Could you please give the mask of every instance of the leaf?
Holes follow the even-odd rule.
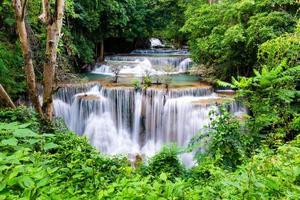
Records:
[[[47,177],[45,178],[44,178],[37,183],[37,187],[42,187],[48,184],[50,179]]]
[[[2,171],[9,169],[10,167],[5,165],[1,165],[3,166],[0,166],[0,172],[4,172]],[[0,179],[1,181],[2,176]]]
[[[15,138],[9,138],[11,139],[2,140],[1,143],[2,145],[7,146],[17,146],[18,142],[19,141]]]
[[[0,192],[4,189],[6,188],[6,183],[4,181],[0,183]]]
[[[164,173],[163,172],[160,176],[160,179],[164,181],[168,180],[167,179],[167,175]]]
[[[19,128],[23,129],[28,127],[32,124],[30,123],[27,123],[19,125]]]
[[[14,131],[13,134],[15,137],[21,137],[19,138],[26,137],[36,137],[40,136],[38,134],[34,132],[29,129],[18,129]]]
[[[29,142],[28,143],[32,145],[37,143],[41,140],[37,139],[30,139],[25,141]]]
[[[29,188],[33,188],[34,186],[34,181],[28,176],[24,176],[19,180],[21,181],[21,185],[24,187]]]
[[[51,142],[52,143],[46,143],[44,146],[44,150],[47,151],[51,149],[54,149],[58,147],[59,145],[56,144]]]
[[[265,185],[257,181],[255,182],[254,183],[255,187],[264,189],[265,187]]]
[[[0,130],[4,130],[13,131],[19,128],[19,126],[18,122],[14,122],[12,123],[8,123],[10,124],[4,123],[0,123]]]

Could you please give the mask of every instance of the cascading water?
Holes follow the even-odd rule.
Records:
[[[134,103],[135,101],[134,116],[133,133],[133,140],[135,143],[139,143],[140,133],[141,118],[142,110],[142,96],[141,92],[136,92],[135,94],[135,98]]]
[[[130,54],[126,55],[121,55],[105,56],[105,64],[98,64],[95,70],[91,73],[97,74],[114,75],[112,68],[120,67],[120,75],[128,75],[143,76],[146,74],[157,75],[169,73],[186,73],[192,64],[192,60],[188,57],[189,55],[188,51],[184,49],[147,49],[145,50],[133,50]],[[160,40],[156,39],[152,39],[152,43],[162,47],[163,45]]]
[[[151,47],[163,47],[164,45],[161,41],[160,39],[156,38],[152,38],[150,39]]]
[[[135,76],[143,76],[146,74],[155,75],[156,84],[158,84],[159,75],[165,75],[161,78],[166,78],[165,74],[172,74],[177,77],[175,85],[169,87],[157,86],[141,90],[126,86],[126,81],[120,84],[109,83],[106,87],[106,79],[101,80],[101,86],[98,82],[80,86],[72,85],[61,88],[55,96],[54,105],[55,115],[64,119],[68,127],[80,135],[84,135],[89,138],[90,142],[103,153],[111,155],[121,154],[128,155],[129,159],[134,160],[137,154],[147,158],[153,156],[164,144],[171,143],[175,143],[180,146],[185,146],[194,135],[202,128],[209,123],[209,111],[217,106],[224,98],[215,93],[212,87],[206,84],[192,82],[197,80],[190,80],[191,76],[177,73],[184,73],[188,71],[192,61],[189,57],[188,51],[184,49],[181,50],[171,49],[154,48],[146,50],[134,50],[130,55],[121,55],[107,56],[105,65],[98,66],[92,73],[96,76],[99,74],[106,74],[113,75],[112,67],[120,67],[120,74],[129,79]],[[238,114],[244,112],[243,107],[232,100],[229,108],[230,112]],[[193,165],[193,154],[187,153],[181,155],[182,161],[188,166]],[[156,43],[160,45],[158,40],[153,40],[152,43]],[[189,76],[187,80],[182,76]],[[170,70],[166,68],[173,68]]]
[[[192,87],[164,90],[166,89],[151,88],[141,91],[133,88],[117,87],[112,88],[95,85],[94,86],[88,85],[85,90],[81,87],[68,87],[60,89],[55,98],[54,106],[56,115],[63,118],[70,129],[76,132],[80,135],[86,135],[92,144],[102,152],[112,155],[119,154],[124,154],[132,156],[139,154],[148,158],[156,153],[164,144],[172,142],[182,146],[186,145],[192,136],[194,136],[204,125],[208,124],[208,113],[211,108],[215,106],[214,100],[221,99],[213,91],[212,87]],[[192,165],[192,155],[187,154],[183,157],[183,161],[188,165]],[[233,102],[230,108],[233,112],[241,112],[242,108]]]

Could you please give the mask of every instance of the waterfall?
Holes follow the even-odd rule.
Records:
[[[192,62],[192,59],[188,58],[185,59],[181,62],[180,63],[177,70],[179,71],[177,72],[187,72]]]
[[[142,96],[141,92],[136,92],[135,94],[135,98],[134,102],[135,102],[134,114],[134,118],[133,133],[133,138],[134,142],[139,143],[140,127],[141,122],[142,106]]]
[[[92,73],[96,74],[113,75],[112,68],[116,67],[120,68],[120,74],[125,75],[131,74],[129,75],[143,76],[147,73],[151,73],[153,75],[158,75],[166,73],[183,73],[188,72],[190,66],[192,61],[189,57],[189,52],[185,49],[168,49],[156,49],[134,50],[129,54],[111,55],[105,57],[105,64],[101,63],[96,65],[96,69]],[[155,43],[159,41],[160,40],[155,40]]]
[[[151,47],[163,47],[164,45],[160,39],[156,38],[152,38],[150,39]]]
[[[161,148],[163,144],[172,142],[180,146],[186,145],[190,139],[205,125],[209,123],[208,113],[222,98],[215,94],[210,86],[194,87],[190,87],[165,90],[156,88],[151,88],[141,91],[128,87],[103,87],[100,85],[91,84],[84,87],[85,86],[64,87],[59,90],[54,99],[54,103],[55,115],[64,119],[68,127],[80,135],[84,135],[88,137],[91,143],[102,152],[110,155],[123,154],[133,157],[137,154],[147,157],[151,156]],[[228,108],[234,113],[243,112],[243,107],[233,101]],[[188,166],[193,163],[191,155],[187,154],[181,157]]]
[[[130,53],[133,55],[165,55],[171,55],[176,56],[189,55],[189,53],[187,49],[159,49],[155,48],[157,49],[140,49],[134,50]]]

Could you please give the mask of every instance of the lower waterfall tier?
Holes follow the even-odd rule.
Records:
[[[212,87],[196,87],[173,89],[167,90],[163,89],[149,88],[142,91],[127,87],[116,87],[108,88],[94,83],[94,85],[66,87],[60,89],[56,95],[54,103],[55,113],[57,117],[62,117],[69,128],[80,135],[86,135],[92,144],[102,152],[110,155],[125,154],[134,157],[138,154],[148,157],[156,153],[165,143],[175,143],[180,146],[186,145],[193,136],[202,128],[209,123],[209,111],[217,108],[221,101],[228,100],[230,111],[234,113],[244,112],[244,108],[230,98],[221,97],[214,93]],[[185,155],[184,162],[188,165],[192,165],[192,155]]]

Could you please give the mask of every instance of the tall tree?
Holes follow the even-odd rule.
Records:
[[[57,49],[60,37],[61,37],[61,31],[63,19],[64,9],[64,0],[56,0],[55,7],[55,11],[51,14],[50,8],[50,4],[49,0],[42,0],[43,9],[43,13],[41,19],[43,23],[47,26],[47,39],[46,44],[45,61],[43,71],[43,83],[44,89],[43,100],[43,104],[42,108],[43,112],[48,119],[51,119],[53,114],[53,100],[52,96],[55,88],[54,83],[55,74],[55,70],[57,65]]]
[[[16,24],[22,51],[24,60],[25,70],[26,77],[28,90],[30,98],[36,111],[41,115],[43,114],[42,111],[40,103],[38,97],[36,83],[36,78],[34,70],[32,57],[32,53],[28,36],[25,20],[26,10],[27,0],[13,0],[13,5],[15,10]]]
[[[46,50],[45,55],[45,61],[43,71],[43,105],[40,104],[38,97],[36,85],[36,80],[31,52],[30,41],[28,37],[25,20],[26,14],[26,10],[27,0],[13,0],[13,5],[15,9],[15,13],[16,19],[17,29],[22,49],[25,65],[25,71],[27,79],[27,83],[29,91],[30,98],[37,112],[46,119],[51,120],[53,113],[53,100],[52,96],[55,89],[54,78],[55,80],[55,71],[57,64],[57,49],[60,37],[61,37],[61,31],[63,19],[64,9],[64,0],[56,0],[54,6],[51,10],[51,5],[49,0],[42,0],[43,9],[43,13],[39,17],[44,24],[47,28]]]

